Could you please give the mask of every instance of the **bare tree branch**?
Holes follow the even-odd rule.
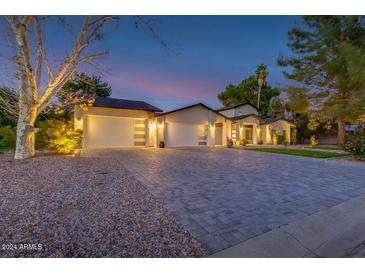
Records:
[[[89,62],[98,57],[106,55],[108,52],[106,51],[94,53],[84,57],[79,57],[83,51],[92,41],[96,40],[100,40],[101,35],[97,32],[102,28],[106,21],[112,19],[112,16],[102,16],[98,18],[91,22],[91,16],[87,16],[84,21],[80,32],[76,42],[71,52],[70,52],[63,65],[44,92],[42,96],[38,99],[38,107],[40,112],[46,107],[50,97],[56,94],[62,87],[70,78],[78,66],[83,63]]]
[[[89,55],[81,58],[78,61],[78,63],[81,64],[87,62],[89,62],[95,59],[96,58],[108,55],[109,52],[107,51],[102,51],[100,52],[99,52],[92,54]]]
[[[88,31],[88,29],[90,18],[89,16],[86,16],[84,20],[83,25],[73,49],[67,57],[63,65],[49,85],[46,89],[43,94],[39,99],[38,103],[38,107],[42,109],[45,107],[45,102],[47,102],[49,97],[56,93],[59,89],[62,81],[65,76],[72,66],[74,66],[76,59],[85,47],[86,47],[84,39]]]
[[[158,35],[154,28],[151,24],[150,21],[146,20],[141,16],[135,16],[136,22],[138,27],[138,22],[140,22],[147,30],[152,36],[152,38],[159,42],[161,46],[165,49],[169,49],[169,47],[167,43]]]
[[[35,17],[34,21],[34,25],[37,41],[37,68],[36,75],[37,85],[39,88],[41,81],[42,69],[42,65],[43,61],[46,66],[48,76],[50,81],[53,79],[53,75],[52,70],[49,63],[48,58],[45,51],[43,34],[41,29],[40,24],[38,17]]]
[[[17,93],[14,92],[16,91],[8,90],[10,89],[0,87],[0,114],[4,116],[8,119],[14,122],[15,122],[18,116],[18,110],[19,112],[18,103],[18,98]]]

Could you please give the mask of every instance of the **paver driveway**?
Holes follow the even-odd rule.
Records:
[[[135,175],[192,234],[206,246],[210,253],[216,252],[278,227],[365,193],[365,167],[358,164],[341,163],[333,160],[316,159],[267,153],[220,148],[184,148],[170,149],[126,149],[90,151],[85,153],[85,156],[103,157],[111,157],[120,162]]]

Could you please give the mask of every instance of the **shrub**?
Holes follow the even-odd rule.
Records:
[[[352,154],[356,159],[363,160],[365,159],[365,123],[361,123],[354,133],[353,134],[349,134],[346,138],[344,149]]]
[[[72,122],[66,122],[58,120],[47,120],[39,122],[39,127],[38,131],[36,135],[36,145],[38,149],[48,149],[56,153],[61,154],[70,154],[74,152],[74,150],[81,147],[82,131],[78,130],[74,130]]]
[[[9,125],[8,126],[2,127],[0,129],[0,150],[5,150],[14,149],[16,144],[16,129]]]
[[[277,138],[277,143],[280,144],[284,144],[286,141],[286,139],[284,135],[278,135]]]
[[[248,142],[247,141],[246,139],[242,138],[239,142],[239,146],[246,146]]]
[[[312,147],[318,145],[318,141],[315,135],[312,135],[310,138],[310,146]]]

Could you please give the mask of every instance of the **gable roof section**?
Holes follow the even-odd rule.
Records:
[[[252,104],[248,102],[246,102],[232,106],[223,107],[216,110],[217,111],[219,111],[217,112],[231,109],[239,107],[245,105],[249,105],[256,109],[257,111],[258,109],[258,108]]]
[[[93,107],[99,107],[112,108],[125,109],[140,110],[158,112],[162,112],[162,110],[158,108],[143,101],[138,101],[121,99],[106,97],[97,97],[94,102]]]
[[[197,103],[192,105],[191,105],[177,109],[162,113],[159,113],[158,116],[166,115],[169,114],[180,111],[184,110],[198,106],[201,106],[207,109],[212,111],[217,114],[227,119],[231,119],[229,118],[215,110],[206,105],[202,103]]]
[[[247,118],[252,116],[260,120],[260,122],[264,122],[266,121],[262,119],[262,118],[255,114],[247,114],[245,115],[241,115],[229,118],[231,119],[229,120],[235,121]]]
[[[277,121],[282,120],[291,124],[292,125],[296,126],[295,124],[289,121],[284,118],[280,117],[274,117],[270,118],[266,118],[265,120],[265,123],[263,124],[268,124],[273,123]]]

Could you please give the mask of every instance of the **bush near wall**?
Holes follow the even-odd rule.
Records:
[[[81,148],[82,131],[78,130],[75,131],[72,122],[68,121],[67,122],[58,120],[47,120],[39,122],[38,127],[39,129],[36,135],[36,146],[38,150],[47,149],[54,152],[58,154],[69,154],[73,153],[75,149]]]
[[[354,133],[352,134],[348,134],[346,137],[345,146],[344,144],[344,149],[352,154],[356,159],[361,160],[365,160],[365,123],[361,123]]]
[[[286,144],[286,137],[283,135],[277,135],[277,143],[280,144]]]
[[[12,150],[15,148],[16,140],[16,132],[15,128],[9,125],[8,126],[2,127],[0,127],[0,151],[3,151]]]

